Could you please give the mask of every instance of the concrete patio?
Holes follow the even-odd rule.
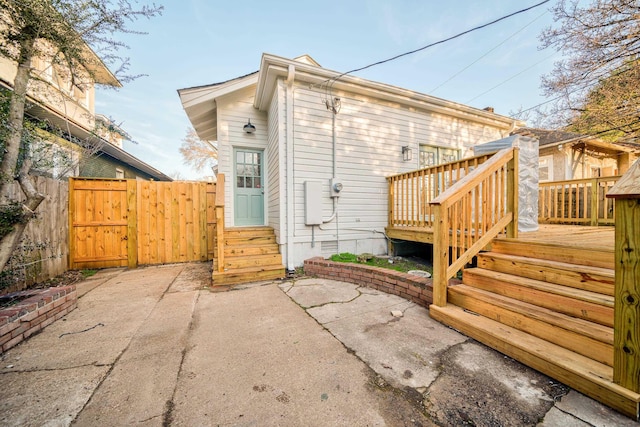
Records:
[[[312,278],[249,284],[221,293],[209,289],[209,263],[199,264],[178,264],[132,270],[118,269],[104,270],[77,285],[80,296],[77,309],[0,357],[0,425],[54,426],[63,425],[145,425],[150,426],[185,425],[376,426],[479,425],[606,426],[637,425],[630,420],[544,376],[428,318],[428,311],[402,298],[352,284]]]

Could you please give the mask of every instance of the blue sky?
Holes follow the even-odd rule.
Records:
[[[178,149],[190,124],[180,104],[177,89],[224,81],[258,70],[261,54],[265,52],[289,58],[308,53],[325,68],[344,72],[424,46],[534,4],[537,0],[432,1],[408,0],[383,1],[327,0],[321,2],[257,1],[165,0],[163,15],[148,21],[140,21],[132,27],[149,34],[121,37],[131,48],[121,53],[131,58],[131,74],[148,74],[118,90],[100,90],[97,95],[96,111],[115,119],[139,144],[125,143],[124,149],[170,176],[178,171],[184,178],[195,179],[202,175],[183,165]],[[480,108],[492,106],[500,115],[531,107],[544,101],[540,89],[540,77],[551,70],[558,57],[553,51],[540,51],[538,37],[542,28],[554,24],[547,4],[455,40],[355,74],[360,77],[390,84]],[[440,86],[463,69],[462,73]]]

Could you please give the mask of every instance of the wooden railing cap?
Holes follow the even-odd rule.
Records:
[[[607,194],[606,197],[617,199],[622,198],[636,199],[640,197],[640,159],[637,159],[631,167],[618,181]]]

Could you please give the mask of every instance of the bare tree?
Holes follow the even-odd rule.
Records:
[[[183,158],[183,163],[194,168],[196,171],[200,171],[207,167],[214,167],[217,163],[218,151],[217,144],[209,141],[205,141],[200,139],[193,128],[188,128],[179,150]]]
[[[116,76],[122,81],[127,81],[137,76],[126,75],[130,59],[118,55],[119,50],[127,45],[113,38],[116,33],[136,33],[128,27],[139,18],[150,18],[161,13],[163,7],[152,4],[139,7],[128,0],[108,0],[94,1],[72,0],[0,0],[0,54],[17,65],[17,71],[14,81],[6,120],[2,124],[2,159],[0,163],[0,216],[4,218],[0,235],[0,270],[4,267],[19,242],[27,223],[45,197],[36,190],[30,173],[33,163],[24,134],[24,112],[31,81],[35,82],[36,77],[33,73],[33,60],[46,58],[75,85],[80,87],[96,80],[95,71],[105,64],[109,66],[117,66]],[[16,202],[6,198],[8,184],[17,180],[26,198],[20,207],[20,211],[16,211]],[[5,212],[13,213],[8,217]]]
[[[638,91],[640,73],[638,59],[640,52],[640,3],[636,0],[593,0],[588,6],[577,0],[559,0],[552,8],[557,26],[544,30],[540,37],[543,48],[552,47],[563,53],[566,59],[556,63],[553,71],[542,79],[542,86],[546,95],[555,99],[555,104],[547,113],[556,119],[555,126],[565,126],[574,124],[573,129],[584,133],[601,134],[613,129],[609,137],[638,137],[638,112],[640,107]]]

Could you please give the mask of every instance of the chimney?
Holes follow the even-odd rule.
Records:
[[[487,107],[486,107],[482,110],[492,113],[494,113],[494,107],[489,106]]]

